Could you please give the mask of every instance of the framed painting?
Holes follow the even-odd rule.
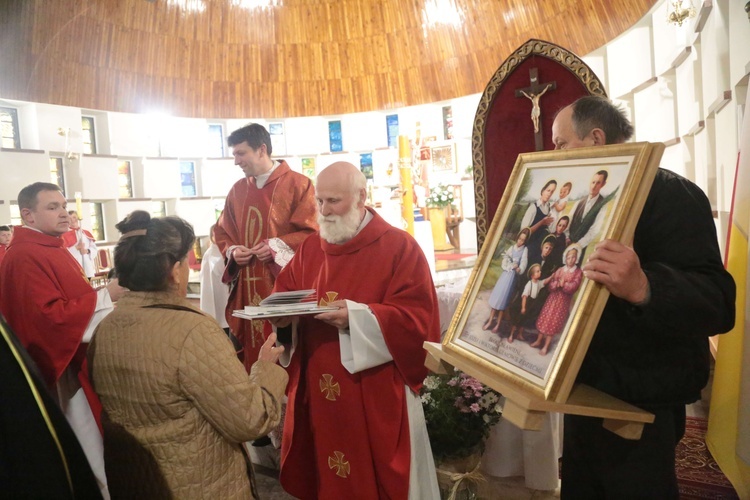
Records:
[[[454,172],[456,171],[453,145],[446,145],[442,146],[436,146],[431,148],[432,170],[435,172]]]
[[[636,225],[658,167],[665,145],[644,142],[560,151],[529,153],[519,155],[481,251],[443,342],[444,348],[486,368],[500,379],[546,400],[566,402],[609,293],[603,286],[585,278],[580,267],[599,241],[610,238],[631,245]]]

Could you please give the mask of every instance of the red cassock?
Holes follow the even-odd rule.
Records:
[[[262,188],[258,188],[253,177],[242,179],[233,185],[227,197],[224,209],[215,229],[215,240],[224,255],[230,246],[241,245],[251,248],[266,239],[279,238],[294,250],[311,234],[317,229],[314,188],[309,178],[291,170],[286,162],[281,161],[279,166],[274,170]],[[274,285],[274,277],[270,267],[256,259],[252,259],[249,266],[240,267],[231,258],[227,265],[227,275],[234,279],[226,311],[226,318],[232,332],[238,337],[244,348],[244,362],[248,371],[257,358],[260,347],[270,328],[266,321],[238,319],[232,316],[232,311],[253,304],[257,305],[261,300],[269,295]]]
[[[424,341],[439,342],[439,319],[436,295],[426,259],[416,241],[405,232],[390,225],[371,210],[374,217],[356,237],[342,245],[328,244],[316,234],[307,239],[277,279],[275,291],[316,289],[320,303],[346,299],[368,305],[377,319],[393,361],[352,374],[341,363],[338,329],[308,316],[301,316],[298,328],[298,342],[289,367],[288,404],[282,443],[281,484],[290,494],[303,499],[325,498],[404,499],[408,497],[410,465],[410,442],[405,385],[418,392],[426,375]]]
[[[81,342],[85,331],[94,313],[98,295],[83,274],[81,267],[66,249],[62,238],[55,237],[24,227],[17,227],[5,258],[0,267],[0,310],[32,358],[39,367],[47,384],[52,388],[69,365],[76,370],[80,382],[94,411],[98,406],[85,371],[85,359],[86,345]]]

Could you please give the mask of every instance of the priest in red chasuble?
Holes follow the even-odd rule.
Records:
[[[285,161],[271,160],[272,148],[270,134],[260,124],[250,124],[233,132],[228,138],[228,145],[232,147],[235,164],[241,167],[246,177],[232,187],[227,197],[225,207],[216,226],[215,240],[228,262],[224,281],[232,283],[226,314],[230,329],[243,345],[243,360],[248,371],[257,358],[259,350],[271,328],[266,321],[240,319],[232,316],[232,311],[252,304],[256,305],[272,291],[275,276],[285,266],[304,239],[316,230],[314,188],[309,178],[292,170]]]
[[[90,285],[80,265],[66,249],[62,237],[70,229],[66,201],[57,185],[39,182],[23,188],[17,197],[23,225],[16,228],[5,258],[0,266],[0,310],[29,354],[39,367],[45,381],[56,398],[82,446],[103,493],[107,493],[104,471],[102,440],[98,425],[100,406],[88,380],[85,359],[87,346],[97,325],[113,308],[112,302],[124,291],[115,280],[106,287],[95,291]]]
[[[415,240],[407,233],[386,223],[375,211],[365,207],[366,178],[352,163],[336,162],[318,176],[316,187],[320,232],[305,240],[277,279],[275,291],[316,289],[320,305],[334,305],[339,309],[311,316],[273,319],[277,328],[293,323],[292,344],[282,357],[289,370],[288,403],[282,442],[281,483],[285,490],[299,498],[415,499],[440,498],[419,392],[426,373],[423,341],[439,341],[439,319],[436,295],[426,258]]]

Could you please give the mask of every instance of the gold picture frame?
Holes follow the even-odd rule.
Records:
[[[644,142],[560,151],[528,153],[519,155],[482,249],[444,339],[443,348],[472,363],[480,365],[502,380],[545,400],[566,402],[609,294],[603,286],[583,277],[578,260],[573,266],[564,264],[566,256],[577,254],[582,262],[599,240],[612,239],[631,245],[634,231],[664,150],[664,144]],[[542,262],[532,262],[527,258],[526,267],[521,271],[523,238],[517,238],[532,206],[540,198],[550,179],[558,182],[549,202],[563,210],[555,211],[550,228],[558,229],[557,223],[567,216],[569,222],[577,218],[574,235],[586,248],[571,240],[570,232],[557,234],[565,253],[544,286],[539,287]],[[590,214],[589,221],[594,220],[584,238],[583,208],[576,214],[578,202],[589,198],[593,179],[605,180],[598,193],[601,198],[597,211]],[[518,306],[524,294],[520,287],[524,279],[535,283],[537,290],[537,317],[521,315],[519,307],[514,314],[511,305]],[[514,321],[523,326],[527,342],[518,339],[513,342],[507,334]],[[571,183],[567,203],[563,207],[556,198],[565,183]],[[531,342],[553,336],[547,352],[543,355],[539,346],[533,347]],[[534,264],[541,265],[534,281],[526,275]],[[490,320],[497,309],[504,306],[502,317],[494,324]],[[527,300],[534,294],[525,287]],[[546,300],[540,291],[547,287]],[[551,325],[561,329],[556,335]],[[554,293],[556,299],[547,303]]]

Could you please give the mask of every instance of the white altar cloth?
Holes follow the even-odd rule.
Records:
[[[541,430],[537,431],[522,430],[503,419],[491,429],[482,460],[482,469],[486,474],[497,477],[507,477],[524,476],[526,488],[537,490],[555,490],[559,485],[558,461],[562,454],[562,441],[563,419],[560,413],[547,413],[544,417]],[[464,279],[437,288],[441,329],[441,335],[445,335],[468,280]]]

